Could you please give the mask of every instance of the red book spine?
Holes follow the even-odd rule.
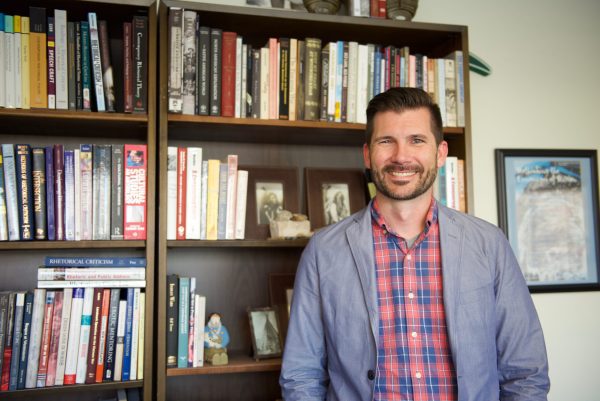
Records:
[[[91,323],[89,348],[87,364],[85,384],[93,384],[96,380],[96,374],[98,351],[99,344],[100,326],[101,311],[103,299],[103,288],[94,288]]]
[[[221,94],[221,115],[225,117],[234,117],[235,113],[235,96],[236,74],[236,44],[237,34],[234,32],[222,32],[222,56],[221,75],[222,79]]]
[[[177,166],[177,200],[176,223],[176,240],[186,240],[186,182],[187,170],[186,172],[187,164],[187,149],[184,147],[178,147]]]
[[[124,181],[124,240],[145,240],[147,226],[146,222],[147,194],[147,146],[143,145],[125,144],[124,149],[125,156]]]
[[[379,17],[382,18],[387,18],[387,0],[378,0],[378,5],[379,5],[378,9]]]
[[[133,68],[132,39],[132,22],[123,22],[123,63],[124,85],[124,112],[129,113],[133,112]]]
[[[97,364],[95,372],[95,383],[102,383],[103,379],[104,366],[106,343],[107,332],[108,328],[108,319],[110,304],[110,299],[111,289],[104,289],[102,296],[102,302],[100,322],[99,335],[98,349]]]
[[[370,17],[373,17],[378,18],[379,16],[379,0],[370,0]]]
[[[43,387],[45,386],[48,369],[48,365],[50,349],[50,345],[52,334],[53,313],[54,305],[54,300],[56,292],[48,291],[46,294],[46,300],[44,318],[42,333],[41,343],[38,367],[37,382],[37,387]]]
[[[50,349],[49,354],[48,367],[46,381],[46,386],[54,386],[56,377],[57,360],[60,336],[62,316],[62,311],[64,291],[56,291],[54,297],[54,308],[52,318]]]

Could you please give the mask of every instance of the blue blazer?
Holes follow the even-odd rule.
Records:
[[[496,227],[480,219],[451,210],[438,203],[443,279],[443,292],[449,342],[455,366],[459,401],[527,400],[531,401],[546,400],[549,384],[547,359],[542,329],[530,295],[517,261],[504,234]],[[280,382],[285,400],[372,400],[375,380],[379,323],[370,206],[339,223],[324,229],[315,234],[304,251],[297,272]]]

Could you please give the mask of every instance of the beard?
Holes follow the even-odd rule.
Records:
[[[378,192],[391,199],[400,201],[411,200],[416,198],[428,191],[434,183],[437,176],[437,169],[435,165],[427,170],[421,165],[398,164],[386,165],[380,170],[372,169],[372,179]],[[404,187],[412,184],[406,182],[402,183],[403,179],[400,177],[394,178],[392,175],[393,172],[414,172],[419,176],[415,186],[411,191]],[[386,177],[391,178],[392,183],[386,182]]]

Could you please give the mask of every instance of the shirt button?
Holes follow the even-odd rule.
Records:
[[[408,299],[412,299],[414,298],[414,294],[413,292],[409,292],[408,297],[410,298]]]
[[[374,380],[375,376],[375,374],[373,370],[368,370],[367,375],[368,379],[370,380]]]
[[[417,337],[417,332],[412,332],[411,335],[414,339],[415,338]]]
[[[420,372],[416,372],[415,377],[418,379],[420,379],[422,376]]]
[[[411,254],[408,254],[406,257],[408,261],[409,259],[409,262],[412,258]]]

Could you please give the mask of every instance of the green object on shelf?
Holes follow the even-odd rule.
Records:
[[[489,65],[479,57],[473,53],[469,51],[469,70],[483,76],[487,76],[491,74],[491,66]]]

